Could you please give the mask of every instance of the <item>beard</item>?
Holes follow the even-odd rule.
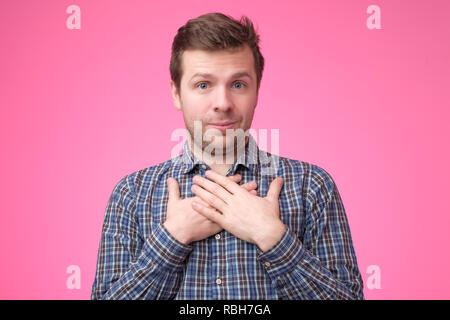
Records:
[[[191,150],[199,159],[207,159],[218,164],[233,164],[236,158],[243,152],[248,141],[248,135],[242,128],[232,129],[228,129],[224,132],[220,130],[212,128],[207,130],[205,130],[203,125],[199,123],[194,123],[194,127],[190,127],[186,126],[189,133],[189,137]]]

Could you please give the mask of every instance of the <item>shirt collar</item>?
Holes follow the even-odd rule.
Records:
[[[248,135],[249,139],[245,147],[245,151],[240,154],[236,161],[232,166],[232,174],[234,174],[237,169],[239,165],[241,165],[250,170],[255,170],[259,163],[258,155],[260,151],[258,147],[256,142],[251,134]],[[188,173],[192,170],[198,165],[205,164],[205,163],[194,156],[189,147],[189,139],[187,139],[184,144],[182,153],[180,158],[182,167],[181,169],[184,174]]]

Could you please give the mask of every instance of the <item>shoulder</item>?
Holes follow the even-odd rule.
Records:
[[[287,182],[291,182],[296,185],[301,184],[302,189],[305,189],[309,199],[316,197],[320,194],[330,194],[335,187],[335,183],[330,173],[322,167],[316,164],[305,161],[279,156],[274,157],[278,159],[278,164],[277,175],[283,177]],[[268,153],[270,158],[275,156],[273,156]]]
[[[310,180],[314,183],[319,184],[329,184],[333,180],[330,173],[323,168],[315,164],[308,162],[304,161],[281,156],[276,156],[267,152],[263,152],[268,155],[269,159],[278,159],[271,162],[278,164],[277,172],[280,176],[286,173],[294,173],[296,178],[305,178]]]
[[[130,173],[122,177],[117,183],[115,187],[115,191],[122,190],[126,190],[136,195],[140,193],[144,190],[150,188],[166,174],[173,165],[177,163],[179,156],[168,160]]]

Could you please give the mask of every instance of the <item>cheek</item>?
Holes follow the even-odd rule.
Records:
[[[200,115],[206,111],[212,103],[211,98],[205,95],[196,95],[192,94],[184,98],[184,105],[189,109],[191,113],[196,113]]]
[[[194,128],[195,121],[200,121],[203,123],[205,116],[207,112],[201,108],[198,104],[186,105],[186,103],[183,107],[183,115],[186,126],[192,131]]]
[[[208,105],[208,101],[206,101],[206,99],[193,95],[192,95],[187,94],[182,97],[182,106],[183,112],[185,119],[189,119],[194,120],[202,119],[202,117],[206,112]]]
[[[241,102],[239,110],[239,113],[248,121],[252,119],[255,110],[255,106],[256,102],[255,99],[249,98],[242,101]]]

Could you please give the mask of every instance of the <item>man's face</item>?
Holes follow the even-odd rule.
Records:
[[[224,148],[223,153],[230,150],[234,150],[234,139],[225,139],[226,129],[241,129],[245,131],[250,128],[257,101],[257,89],[256,74],[254,66],[253,54],[247,45],[238,49],[217,51],[189,50],[184,52],[182,56],[182,68],[183,72],[180,85],[180,93],[176,89],[175,84],[171,80],[171,88],[175,106],[178,110],[182,110],[186,128],[194,139],[194,121],[201,121],[202,135],[211,128],[217,129],[211,141],[203,141],[202,150],[207,146],[212,144],[218,148]]]

